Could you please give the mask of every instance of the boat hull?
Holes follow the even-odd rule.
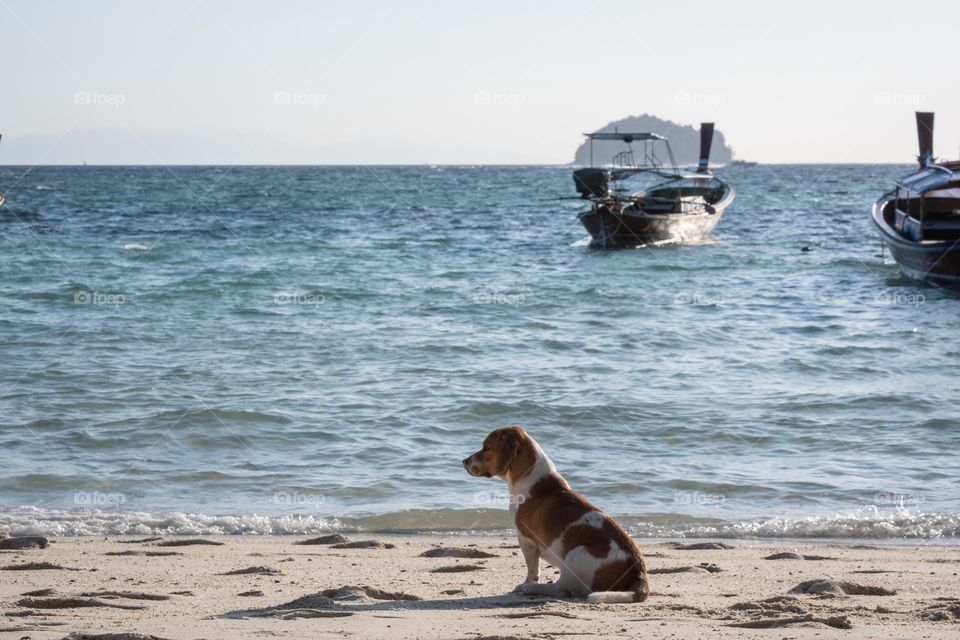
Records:
[[[952,241],[930,242],[918,242],[905,238],[890,225],[885,214],[886,208],[892,205],[891,198],[885,196],[874,204],[871,216],[871,220],[877,232],[904,274],[910,277],[930,283],[955,289],[960,289],[960,242]]]
[[[723,209],[716,209],[714,213],[666,213],[662,214],[638,212],[614,211],[605,206],[599,205],[579,215],[580,221],[592,237],[591,245],[598,247],[621,247],[628,248],[677,242],[695,242],[701,240],[713,230],[721,218]]]

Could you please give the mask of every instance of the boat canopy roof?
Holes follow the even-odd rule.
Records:
[[[609,132],[596,132],[592,133],[586,133],[582,134],[593,140],[620,140],[627,143],[635,141],[654,140],[666,140],[666,138],[657,134],[648,132],[631,133]]]
[[[897,182],[897,186],[909,192],[920,194],[932,190],[941,188],[951,183],[960,181],[960,174],[955,173],[948,168],[937,165],[931,165],[915,173],[908,175]]]

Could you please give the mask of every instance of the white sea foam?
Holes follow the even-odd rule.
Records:
[[[304,515],[210,515],[198,513],[125,511],[117,509],[48,509],[33,507],[0,508],[0,533],[15,535],[79,536],[88,535],[304,535],[345,529],[410,530],[504,534],[511,533],[497,509],[411,511],[343,519],[326,516]],[[885,513],[872,510],[796,519],[784,518],[738,522],[703,522],[679,516],[627,517],[621,519],[634,537],[671,538],[818,539],[874,540],[921,539],[960,542],[960,514],[934,513],[907,513],[902,510]]]
[[[647,521],[632,519],[630,529],[635,536],[662,537],[693,537],[833,539],[960,539],[960,513],[930,513],[912,512],[906,509],[883,510],[870,507],[864,507],[856,510],[828,515],[791,518],[776,518],[738,522],[697,523]]]
[[[150,249],[147,245],[140,243],[129,243],[125,244],[121,247],[125,250],[134,251],[146,251]]]
[[[154,513],[113,510],[67,509],[45,509],[33,507],[19,507],[10,509],[0,509],[0,532],[15,535],[79,536],[84,535],[209,535],[218,534],[281,535],[325,532],[341,528],[337,519],[308,515],[265,516],[256,514],[240,515],[209,515],[194,513],[160,512]]]

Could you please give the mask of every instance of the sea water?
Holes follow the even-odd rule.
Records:
[[[960,296],[903,278],[868,225],[869,206],[908,166],[740,166],[722,172],[738,192],[709,242],[635,250],[592,250],[575,215],[587,206],[574,198],[569,167],[0,167],[0,187],[7,195],[0,222],[0,531],[64,533],[298,533],[340,528],[496,531],[509,527],[503,482],[469,477],[460,464],[495,426],[521,424],[539,441],[574,488],[625,523],[635,535],[903,538],[951,539],[960,535],[960,342]]]

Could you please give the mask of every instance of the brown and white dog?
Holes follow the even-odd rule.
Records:
[[[538,444],[519,426],[509,426],[492,431],[484,441],[482,449],[462,461],[469,474],[476,477],[500,477],[507,481],[511,496],[510,508],[527,568],[526,579],[515,589],[525,594],[561,597],[584,597],[595,603],[642,602],[649,596],[648,576],[644,558],[635,543],[618,524],[573,491]],[[539,584],[539,567],[541,557],[552,566],[561,570],[556,582]]]

